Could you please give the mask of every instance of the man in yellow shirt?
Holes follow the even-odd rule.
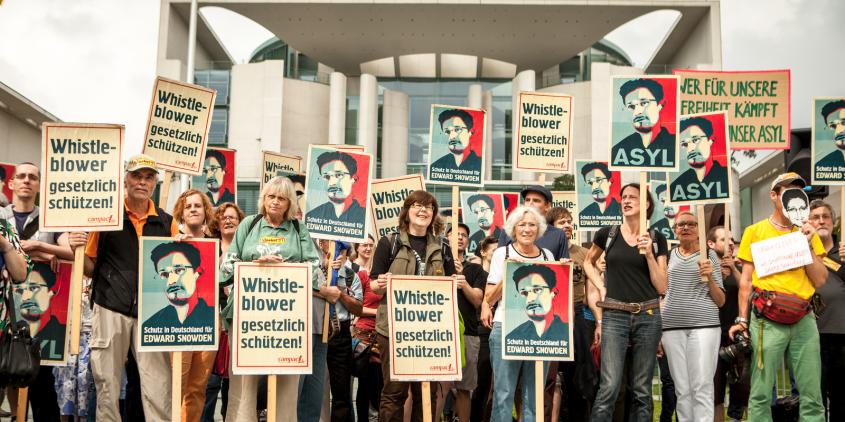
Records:
[[[813,226],[806,219],[801,227],[795,226],[785,214],[780,199],[783,190],[791,188],[803,188],[807,184],[798,174],[789,172],[778,176],[772,184],[770,195],[774,210],[770,217],[746,228],[737,254],[743,265],[739,288],[739,314],[729,332],[731,339],[739,332],[750,337],[753,348],[751,367],[751,388],[748,406],[748,419],[752,421],[771,421],[771,395],[776,376],[786,352],[790,367],[793,371],[800,396],[800,421],[825,421],[820,390],[820,349],[818,328],[808,302],[817,288],[823,285],[827,277],[827,270],[822,261],[826,253],[822,243]],[[814,260],[810,264],[761,277],[757,274],[751,248],[754,243],[798,231],[802,231],[806,238]],[[772,314],[764,315],[764,310],[748,302],[752,298],[763,298],[758,302],[769,302],[778,307],[778,300],[771,294],[787,299],[797,312],[791,312],[798,318],[797,322],[786,321],[776,322],[770,318],[780,319]],[[751,314],[749,305],[756,310]]]

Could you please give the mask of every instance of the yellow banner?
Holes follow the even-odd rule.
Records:
[[[47,232],[84,231],[110,231],[123,230],[123,187],[122,152],[124,125],[98,124],[45,123],[42,128],[42,156],[41,167],[42,179],[40,187],[41,209],[39,216],[40,230]]]
[[[530,92],[520,92],[517,124],[517,138],[515,169],[563,173],[570,171],[571,161],[571,146],[573,127],[573,97],[568,95]]]
[[[311,374],[313,366],[312,345],[312,309],[311,266],[307,263],[260,264],[248,262],[235,263],[234,288],[234,310],[232,328],[232,372],[237,375],[250,374]]]

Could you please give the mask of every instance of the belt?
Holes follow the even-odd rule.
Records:
[[[628,312],[633,314],[637,314],[641,312],[659,308],[660,304],[659,299],[655,299],[640,303],[629,303],[613,301],[601,301],[597,302],[597,306],[604,309],[618,310]]]

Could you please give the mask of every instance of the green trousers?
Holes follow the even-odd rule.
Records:
[[[748,407],[748,421],[772,421],[771,407],[773,388],[785,354],[792,369],[800,396],[800,421],[805,422],[824,421],[824,409],[821,399],[820,384],[821,374],[819,332],[812,312],[793,325],[786,325],[775,323],[765,318],[758,318],[753,312],[750,324],[750,335],[754,350],[750,364],[751,370],[751,386]],[[758,354],[762,352],[762,369],[758,367]],[[759,342],[762,334],[762,348]]]

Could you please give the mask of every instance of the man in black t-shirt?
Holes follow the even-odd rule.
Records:
[[[471,392],[476,388],[478,376],[477,365],[480,346],[480,341],[478,333],[478,309],[484,294],[484,289],[486,285],[487,273],[480,265],[467,261],[467,252],[469,227],[462,223],[458,223],[458,245],[459,259],[456,263],[456,270],[465,276],[464,280],[458,280],[458,306],[464,325],[464,342],[466,362],[464,367],[462,380],[456,384],[457,392],[455,406],[456,413],[460,420],[469,421],[470,416]],[[447,237],[452,234],[451,226],[447,232]]]

